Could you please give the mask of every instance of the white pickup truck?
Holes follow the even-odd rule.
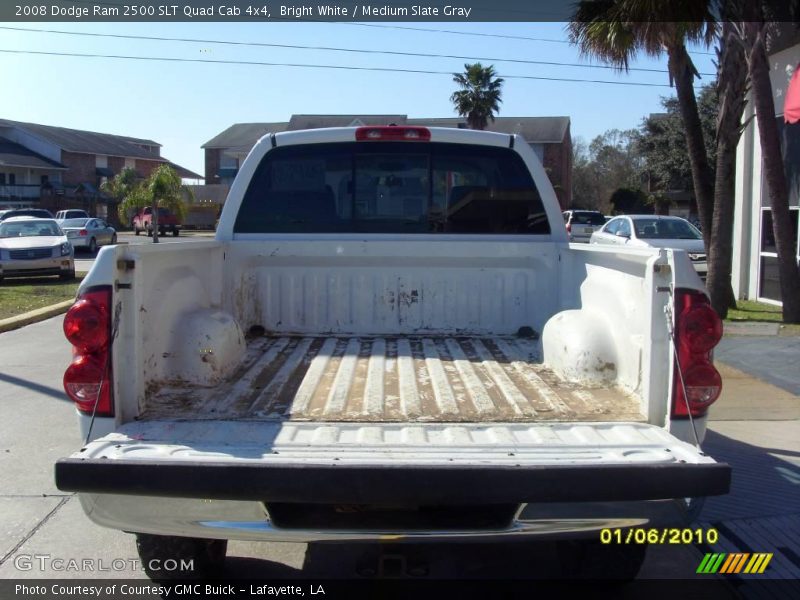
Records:
[[[190,557],[198,571],[220,566],[228,540],[288,541],[443,540],[470,542],[557,538],[577,549],[570,566],[633,577],[644,559],[644,546],[598,543],[601,528],[678,525],[696,511],[699,497],[728,493],[731,469],[701,452],[707,409],[720,393],[721,379],[711,360],[722,327],[686,254],[677,250],[616,248],[569,244],[557,200],[541,163],[519,136],[464,130],[392,126],[300,131],[267,135],[254,147],[232,186],[213,242],[103,247],[63,324],[76,356],[64,375],[65,390],[76,405],[85,446],[55,465],[58,488],[78,493],[86,514],[97,524],[136,533],[141,559]]]

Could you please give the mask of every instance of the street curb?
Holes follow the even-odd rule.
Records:
[[[774,323],[746,321],[726,321],[724,324],[724,332],[726,335],[739,336],[774,336],[779,335],[781,327],[780,323],[774,322]]]
[[[30,324],[45,320],[57,315],[65,313],[74,302],[74,300],[68,300],[63,302],[38,309],[18,315],[6,319],[0,320],[0,333],[2,333],[23,327]]]

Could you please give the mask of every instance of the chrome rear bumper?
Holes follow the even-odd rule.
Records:
[[[319,542],[324,541],[356,541],[435,542],[439,541],[472,542],[511,541],[515,539],[598,539],[602,529],[641,527],[684,527],[690,521],[685,503],[678,500],[665,500],[634,502],[523,504],[509,527],[490,529],[427,530],[345,530],[282,528],[272,522],[263,503],[255,502],[112,495],[108,494],[78,494],[84,510],[91,520],[100,525],[131,532],[192,537],[252,541]]]

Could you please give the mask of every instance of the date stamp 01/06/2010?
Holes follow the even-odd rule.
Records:
[[[641,528],[611,529],[607,528],[600,531],[600,541],[604,544],[670,544],[674,545],[683,544],[715,544],[719,538],[718,530],[711,528],[707,529],[699,528]]]

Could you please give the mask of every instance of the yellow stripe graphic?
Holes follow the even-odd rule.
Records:
[[[759,570],[758,573],[764,573],[764,572],[767,567],[773,556],[773,553],[769,553],[765,555],[765,559],[761,565]]]
[[[748,564],[744,572],[745,573],[759,574],[764,572],[774,553],[757,553],[753,555],[752,559]]]
[[[753,573],[758,567],[759,563],[763,560],[764,554],[762,553],[753,553],[752,557],[744,571],[744,573]]]

